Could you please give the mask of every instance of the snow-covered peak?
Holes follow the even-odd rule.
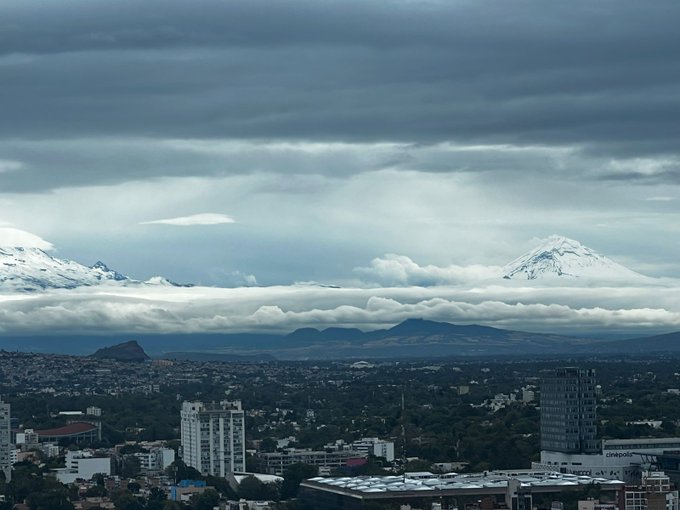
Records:
[[[154,276],[143,282],[146,285],[158,286],[177,287],[191,287],[192,285],[179,284],[161,276]]]
[[[46,250],[54,250],[53,245],[37,236],[17,229],[9,228],[0,228],[0,293],[36,291],[51,289],[66,289],[102,285],[113,285],[130,287],[147,285],[176,287],[189,285],[180,285],[160,276],[154,277],[144,282],[132,279],[110,268],[101,260],[89,267],[70,260],[60,259],[49,254]]]
[[[60,259],[53,257],[38,247],[0,247],[0,291],[32,291],[48,289],[71,288],[96,285],[109,282],[133,282],[127,277],[110,269],[100,262],[91,267],[85,266],[73,261]]]
[[[99,261],[89,268],[100,275],[102,280],[125,281],[131,281],[130,278],[118,272],[107,267],[107,265],[100,261]]]
[[[10,227],[0,227],[0,248],[6,248],[10,249],[15,248],[22,248],[26,249],[31,248],[37,248],[44,251],[49,251],[54,249],[54,246],[49,242],[34,234],[18,229]]]
[[[504,267],[502,273],[505,279],[526,279],[531,280],[545,278],[581,278],[597,280],[637,280],[645,277],[629,269],[600,254],[576,241],[562,236],[553,235],[543,241],[539,246],[511,262]]]

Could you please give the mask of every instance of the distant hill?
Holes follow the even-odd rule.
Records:
[[[581,351],[607,354],[610,353],[635,354],[647,354],[652,353],[665,354],[680,354],[680,331],[659,335],[605,342],[594,345],[585,345],[581,347]]]
[[[109,359],[121,361],[141,362],[150,359],[141,346],[134,340],[112,346],[98,349],[91,357],[99,359]]]
[[[82,355],[100,348],[93,356],[100,358],[134,360],[148,360],[147,352],[154,357],[174,356],[178,359],[209,359],[227,361],[260,361],[306,359],[389,358],[475,356],[515,356],[663,354],[680,355],[680,332],[644,337],[613,340],[609,338],[585,338],[510,330],[478,325],[462,325],[419,319],[409,319],[390,328],[365,332],[355,328],[334,327],[325,329],[303,328],[288,334],[276,334],[267,333],[136,335],[137,342],[123,342],[124,336],[90,336],[0,337],[0,349],[38,352]],[[110,347],[115,341],[124,343]]]

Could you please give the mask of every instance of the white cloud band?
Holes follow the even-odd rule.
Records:
[[[224,224],[229,224],[237,222],[231,217],[223,214],[213,213],[204,213],[187,216],[141,222],[142,225],[152,225],[157,224],[179,226],[217,225]]]

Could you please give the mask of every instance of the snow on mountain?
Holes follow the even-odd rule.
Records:
[[[531,280],[549,278],[565,278],[570,279],[579,278],[593,280],[640,280],[646,277],[621,265],[574,240],[561,236],[553,235],[545,240],[541,245],[504,266],[502,271],[503,279],[524,279]]]
[[[179,284],[161,276],[154,276],[143,282],[141,282],[145,285],[161,286],[170,287],[190,287],[193,285],[187,284]]]
[[[59,259],[51,256],[40,248],[34,247],[12,247],[0,246],[0,290],[7,291],[30,291],[61,288],[69,289],[84,286],[91,286],[106,283],[119,283],[134,282],[130,278],[110,269],[103,262],[98,262],[90,267],[72,261]]]

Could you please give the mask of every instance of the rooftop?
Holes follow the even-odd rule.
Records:
[[[65,436],[79,434],[89,432],[97,429],[97,426],[90,423],[82,422],[75,422],[62,427],[50,429],[38,430],[33,431],[40,436]]]
[[[561,489],[593,484],[617,486],[624,486],[623,481],[574,475],[548,471],[519,470],[517,471],[502,471],[468,474],[461,474],[451,473],[424,478],[422,473],[409,473],[398,476],[380,476],[334,477],[329,478],[319,477],[313,478],[307,481],[317,486],[339,489],[353,492],[366,493],[396,492],[407,491],[429,491],[479,489],[506,489],[510,480],[514,479],[520,481],[521,487],[544,488],[548,491],[550,487]]]

